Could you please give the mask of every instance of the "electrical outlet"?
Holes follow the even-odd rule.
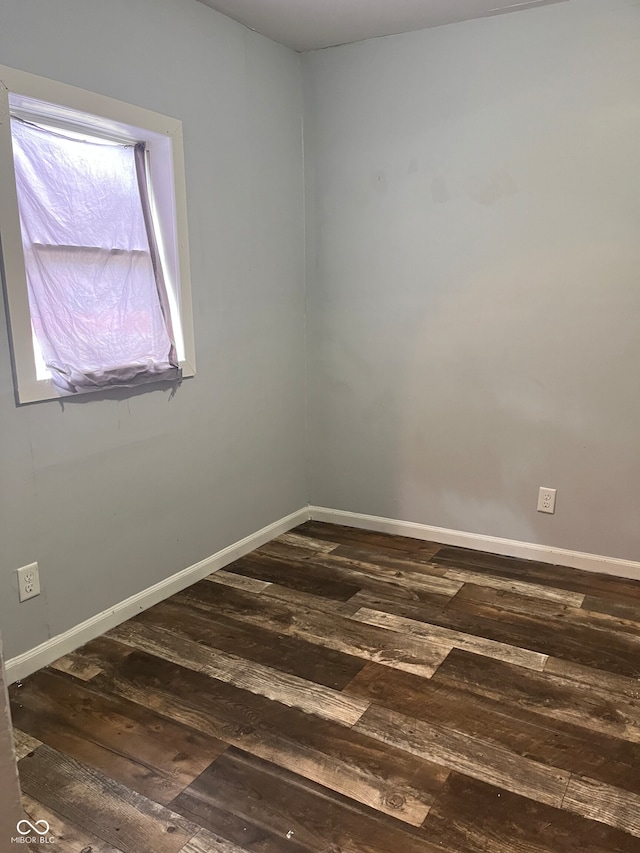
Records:
[[[37,562],[17,569],[19,592],[19,600],[23,602],[40,594],[40,590],[39,571]]]
[[[540,487],[539,492],[537,508],[537,511],[545,513],[553,514],[555,511],[556,493],[556,489],[545,487]]]

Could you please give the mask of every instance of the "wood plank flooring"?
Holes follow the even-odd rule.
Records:
[[[640,853],[640,583],[377,533],[309,522],[120,626],[10,689],[24,807],[33,820],[48,820],[57,849],[69,853],[511,853]]]

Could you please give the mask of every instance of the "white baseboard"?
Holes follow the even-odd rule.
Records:
[[[620,577],[640,580],[640,562],[631,561],[513,540],[437,527],[411,522],[314,506],[309,506],[310,519],[324,522],[398,535],[507,556],[536,561]]]
[[[236,560],[280,535],[309,520],[309,510],[305,507],[240,540],[209,557],[136,594],[28,651],[5,662],[7,682],[12,683],[24,678],[137,614]]]
[[[314,506],[303,508],[244,538],[211,556],[132,596],[32,649],[5,662],[7,682],[11,683],[22,679],[135,615],[238,559],[255,549],[310,519],[346,526],[393,534],[486,552],[638,580],[640,580],[640,562],[631,561],[484,535],[465,532],[399,520]]]

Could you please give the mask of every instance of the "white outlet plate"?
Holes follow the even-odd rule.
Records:
[[[537,508],[537,511],[551,514],[555,513],[556,493],[557,489],[545,487],[540,487],[539,492]]]
[[[19,593],[19,600],[22,602],[39,595],[40,593],[40,587],[38,563],[34,563],[17,569]]]

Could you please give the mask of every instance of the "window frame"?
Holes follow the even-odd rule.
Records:
[[[11,114],[40,119],[50,126],[79,130],[124,142],[146,142],[149,153],[149,173],[159,238],[163,248],[163,267],[177,316],[172,313],[177,336],[181,332],[182,342],[180,363],[183,378],[194,376],[196,369],[191,290],[182,122],[149,110],[75,87],[0,65],[0,262],[3,272],[17,403],[22,404],[65,397],[49,379],[38,379],[34,354],[26,277],[16,189],[10,121]]]

